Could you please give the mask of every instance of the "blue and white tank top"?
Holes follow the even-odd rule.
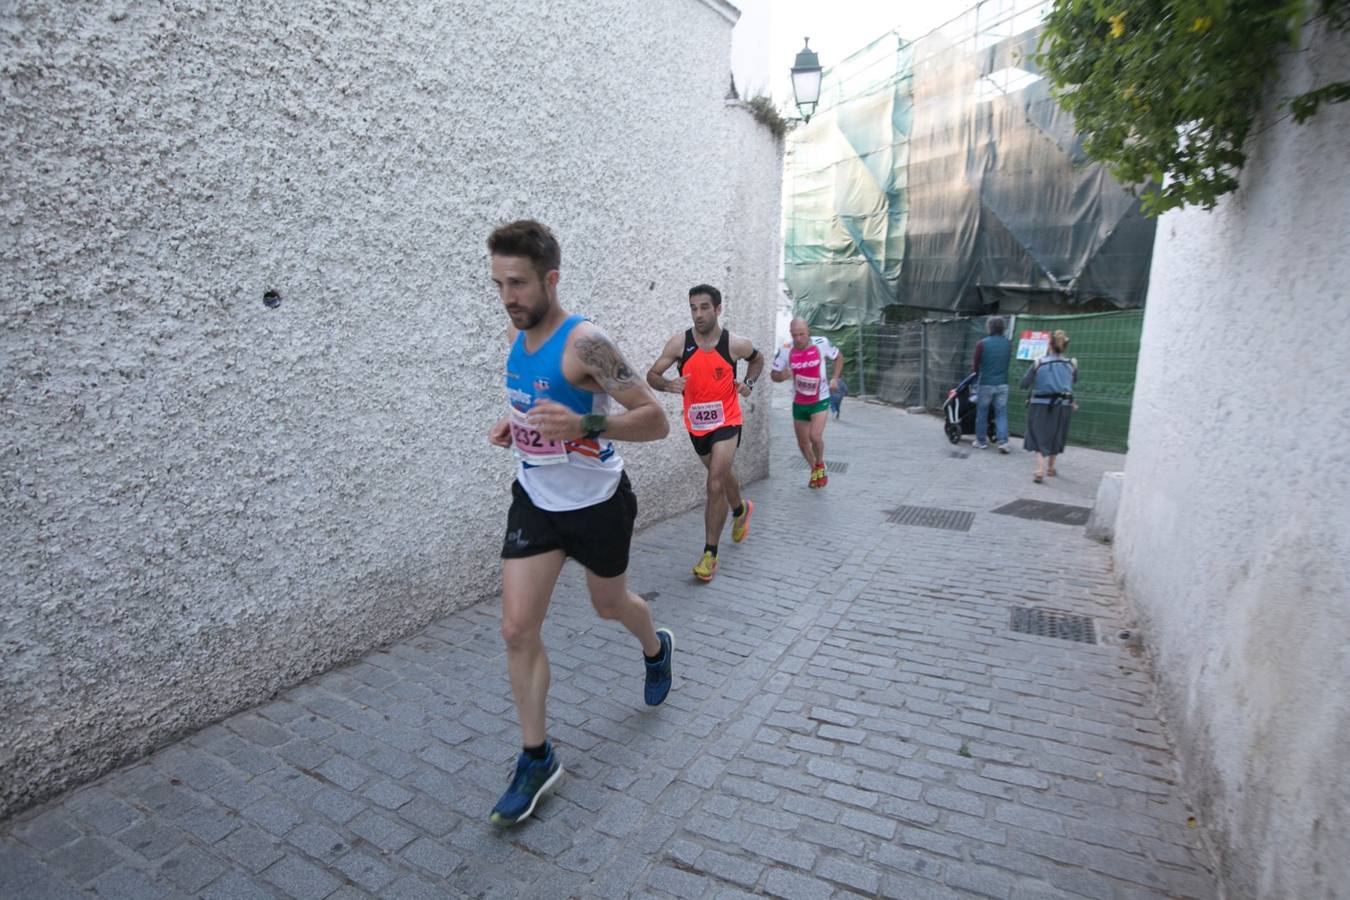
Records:
[[[567,381],[562,369],[562,358],[570,333],[584,318],[576,314],[566,319],[544,343],[532,353],[525,349],[525,333],[518,334],[506,362],[506,384],[513,448],[519,461],[517,479],[534,504],[544,510],[559,512],[585,508],[608,500],[614,493],[622,475],[623,463],[610,440],[547,441],[526,421],[526,414],[538,398],[553,400],[580,414],[608,412],[609,395],[581,390]]]

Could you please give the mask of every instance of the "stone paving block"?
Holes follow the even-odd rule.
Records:
[[[249,877],[238,871],[230,870],[204,889],[200,895],[201,900],[275,900],[276,895],[260,886]]]
[[[116,840],[124,846],[129,848],[147,860],[154,861],[166,855],[185,841],[186,837],[182,831],[154,820],[148,820],[118,834]]]
[[[923,828],[901,827],[897,833],[897,840],[906,845],[930,852],[960,859],[964,858],[963,848],[964,844],[963,840],[938,831]]]
[[[64,874],[74,884],[85,884],[122,862],[122,857],[108,840],[100,837],[83,837],[49,854],[48,861]]]
[[[179,826],[196,837],[205,844],[214,844],[241,826],[241,821],[233,811],[212,807],[201,807],[190,812],[178,820]]]
[[[143,789],[131,800],[152,813],[164,819],[174,820],[201,805],[188,789],[165,782],[151,785]]]
[[[345,838],[328,827],[312,822],[306,822],[293,829],[286,837],[286,842],[314,859],[325,861],[331,861],[349,849]]]
[[[969,896],[991,897],[1003,900],[1010,898],[1015,882],[1008,874],[988,867],[959,863],[951,863],[944,866],[943,877],[946,884],[959,892]]]
[[[836,850],[853,857],[862,856],[870,839],[864,833],[840,825],[805,819],[795,834],[797,838],[815,845],[819,848],[828,848]]]
[[[1060,815],[1013,804],[997,803],[994,810],[994,818],[1001,822],[1021,828],[1031,829],[1053,835],[1065,835],[1064,821]]]
[[[1094,900],[1112,900],[1117,894],[1117,886],[1110,880],[1078,868],[1055,868],[1050,871],[1049,879],[1052,884],[1065,890],[1076,896],[1088,897]]]
[[[418,831],[432,837],[444,837],[457,823],[457,819],[449,813],[445,807],[424,797],[419,796],[398,810],[399,817],[406,821]],[[349,819],[343,820],[333,818],[334,822],[341,824]],[[363,807],[359,807],[352,812],[353,817]]]
[[[464,861],[462,856],[446,848],[442,843],[424,837],[418,839],[400,851],[399,856],[402,860],[420,868],[436,878],[445,878],[452,874]]]
[[[326,787],[309,799],[309,808],[319,813],[335,824],[344,824],[369,806],[358,797],[338,789]],[[444,812],[437,807],[443,817]]]
[[[161,863],[156,871],[158,875],[166,877],[180,888],[191,894],[199,891],[224,873],[228,868],[215,857],[191,845],[185,845],[177,850]]]
[[[827,882],[786,870],[778,869],[770,872],[764,882],[763,891],[770,896],[785,898],[785,900],[824,900],[833,896],[834,888]]]
[[[337,752],[331,746],[312,740],[301,738],[292,741],[275,749],[277,755],[294,766],[304,769],[316,769]]]
[[[265,799],[251,805],[241,812],[243,819],[257,825],[277,837],[283,836],[302,822],[303,818],[291,804],[276,799]]]
[[[417,837],[416,832],[377,813],[367,810],[348,823],[347,827],[354,833],[386,853],[391,853],[399,850]]]
[[[811,758],[807,762],[807,771],[811,774],[832,781],[848,785],[856,784],[861,777],[861,773],[856,767],[845,765],[830,759]]]
[[[878,804],[878,798],[876,794],[868,791],[856,789],[848,786],[835,783],[830,783],[825,786],[824,793],[829,799],[870,810],[876,808]]]
[[[214,784],[229,776],[229,770],[213,756],[187,743],[182,743],[172,747],[151,759],[152,764],[200,791],[208,791]]]
[[[224,725],[249,743],[263,747],[278,747],[292,739],[291,734],[282,728],[256,715],[244,714],[226,720]]]
[[[609,801],[594,826],[598,831],[618,837],[628,834],[639,825],[646,816],[649,808],[647,804],[633,797],[618,796]],[[671,810],[668,814],[679,816],[684,814],[700,798],[696,792],[683,792],[679,794],[671,794],[667,799],[671,804]]]
[[[328,781],[350,792],[358,791],[371,777],[370,771],[352,760],[340,755],[336,755],[327,760],[314,771]]]
[[[1164,889],[1167,883],[1157,864],[1145,859],[1116,851],[1098,848],[1094,848],[1087,866],[1093,870],[1123,880],[1146,886],[1155,891]]]
[[[934,786],[930,786],[925,789],[923,797],[927,803],[946,809],[974,816],[985,816],[989,804],[985,798],[979,795],[958,790]]]
[[[783,801],[783,807],[786,811],[808,816],[826,822],[835,822],[839,816],[838,807],[833,803],[810,797],[794,794],[788,794]]]
[[[276,838],[264,831],[251,825],[243,826],[216,845],[212,850],[242,868],[254,874],[266,869],[285,855]]]
[[[18,845],[8,840],[0,839],[0,897],[35,898],[42,900],[70,900],[81,895],[55,871],[41,862]]]
[[[414,794],[387,780],[377,780],[367,785],[362,793],[365,798],[388,810],[397,810],[409,802],[414,798]]]
[[[704,876],[663,865],[655,868],[648,877],[646,883],[653,888],[686,900],[695,900],[702,897],[712,885],[711,881]]]
[[[767,805],[773,802],[779,795],[779,790],[755,780],[728,776],[723,778],[720,785],[722,790],[730,795],[763,805]]]
[[[804,774],[798,770],[775,767],[766,767],[760,771],[759,777],[766,783],[808,796],[818,795],[822,791],[824,782],[815,776]]]
[[[972,861],[996,867],[1015,874],[1041,879],[1046,879],[1053,866],[1045,860],[1030,854],[984,843],[973,845],[970,850],[970,857]]]
[[[207,796],[219,805],[236,811],[240,811],[265,796],[268,792],[258,785],[254,784],[235,774],[231,774],[212,785],[206,792]]]
[[[264,749],[250,745],[245,745],[236,750],[225,755],[227,760],[236,767],[253,775],[259,775],[269,772],[279,764],[279,758],[272,753]]]
[[[735,822],[700,812],[696,812],[684,819],[683,826],[689,832],[724,843],[741,843],[749,830],[743,823]]]
[[[810,870],[814,867],[818,850],[809,843],[793,839],[759,829],[754,829],[741,844],[745,851],[770,860],[806,871]]]
[[[589,830],[583,833],[574,835],[573,844],[558,858],[557,865],[567,871],[590,876],[619,855],[620,843]]]
[[[729,882],[746,887],[753,887],[758,881],[765,870],[764,865],[714,849],[707,849],[698,857],[694,868],[718,879],[724,882]]]
[[[888,840],[892,838],[896,831],[896,822],[891,819],[850,809],[843,812],[838,821],[841,826],[856,831],[867,833]]]
[[[952,813],[947,815],[943,821],[945,830],[965,836],[986,845],[1002,845],[1006,843],[1007,837],[1007,829],[984,818],[975,817]]]
[[[97,896],[106,900],[161,900],[170,896],[172,892],[168,886],[156,883],[142,871],[125,868],[119,868],[110,871],[96,879],[92,887]],[[3,894],[3,896],[18,898],[29,896],[17,894]]]
[[[316,866],[295,856],[287,856],[263,872],[262,877],[268,882],[281,889],[287,896],[302,900],[321,900],[338,889],[341,883]]]
[[[822,859],[813,873],[819,878],[838,883],[869,895],[875,894],[880,889],[880,875],[870,867],[837,857],[833,856]]]
[[[66,820],[66,812],[58,808],[15,826],[13,835],[30,847],[42,853],[47,853],[77,840],[83,834]]]
[[[397,877],[397,871],[375,857],[362,851],[354,851],[340,857],[331,864],[331,868],[340,872],[357,885],[366,890],[377,894]]]
[[[100,787],[79,791],[68,801],[76,817],[95,832],[104,835],[112,835],[136,823],[144,820],[144,816],[125,802]]]
[[[1017,796],[1015,790],[1009,783],[990,780],[977,775],[965,774],[956,777],[954,782],[957,787],[972,793],[985,795],[1004,800],[1014,800]]]
[[[261,786],[271,789],[274,795],[279,795],[297,803],[304,803],[325,788],[325,781],[283,763],[256,780]]]
[[[439,887],[422,878],[412,875],[407,875],[382,890],[381,896],[394,900],[443,900],[445,894]]]

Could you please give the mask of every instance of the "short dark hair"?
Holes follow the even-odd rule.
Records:
[[[707,284],[697,284],[689,290],[689,297],[692,298],[700,294],[709,296],[715,308],[719,308],[722,304],[722,296],[720,291],[716,288]]]
[[[992,335],[1002,335],[1006,327],[1005,320],[1000,316],[994,316],[988,319],[987,326],[988,332]]]
[[[548,271],[560,269],[561,252],[559,242],[547,226],[533,219],[522,219],[500,226],[488,236],[487,244],[491,255],[524,257],[530,259],[542,282]]]

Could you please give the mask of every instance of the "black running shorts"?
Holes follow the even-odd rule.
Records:
[[[690,438],[698,456],[706,456],[711,453],[713,444],[724,440],[728,440],[734,437],[739,448],[741,441],[742,425],[724,426],[700,435],[690,434]]]
[[[637,512],[637,502],[627,475],[623,473],[615,493],[603,502],[577,510],[560,512],[547,511],[536,506],[519,482],[512,482],[512,503],[508,512],[506,533],[501,554],[502,559],[525,558],[559,549],[599,577],[610,578],[625,574],[629,562],[630,544]]]

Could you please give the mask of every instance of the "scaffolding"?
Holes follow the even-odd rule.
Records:
[[[1139,308],[1144,304],[1155,224],[1141,214],[1137,199],[1085,155],[1071,119],[1054,101],[1034,59],[1047,2],[985,0],[924,37],[907,42],[893,30],[824,73],[820,107],[810,123],[793,130],[787,145],[785,279],[797,313],[822,332],[883,322],[889,306],[963,314]]]

